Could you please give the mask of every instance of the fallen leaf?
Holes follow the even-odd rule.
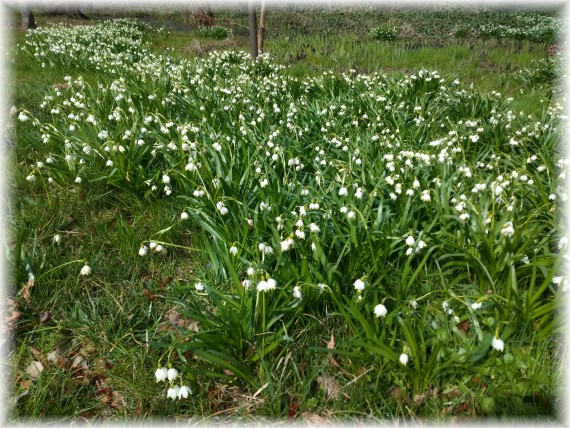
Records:
[[[35,380],[40,374],[44,369],[44,365],[41,362],[37,361],[32,361],[32,363],[26,368],[26,372],[30,377],[31,378]]]
[[[392,386],[387,392],[388,397],[389,397],[397,401],[404,401],[410,406],[414,405],[414,402],[412,400],[404,390],[397,386]]]
[[[327,421],[326,420],[325,418],[315,413],[309,412],[303,412],[302,415],[303,421],[304,421],[311,425],[318,425],[323,423]]]
[[[146,289],[143,289],[143,293],[149,300],[153,301],[157,299],[157,296],[153,294],[153,293]]]
[[[71,364],[70,360],[66,357],[60,353],[58,349],[55,350],[47,354],[47,361],[54,364],[57,367],[66,370],[70,368]]]
[[[331,338],[327,345],[327,349],[334,349],[335,345],[334,335],[331,334]]]
[[[324,390],[326,394],[327,398],[335,399],[339,397],[340,393],[340,387],[338,383],[334,377],[327,374],[317,377],[316,381],[320,389]]]
[[[52,316],[51,312],[47,311],[43,311],[40,313],[39,320],[41,324],[45,324],[50,321]]]
[[[288,418],[291,419],[295,418],[298,414],[298,410],[300,406],[300,403],[298,402],[293,402],[289,407],[288,414]]]
[[[21,290],[17,293],[26,301],[24,302],[28,303],[30,298],[31,292],[31,290],[35,284],[35,280],[31,279],[20,289]]]
[[[76,355],[73,360],[71,368],[74,369],[88,370],[89,368],[87,361],[80,355]]]
[[[469,336],[470,324],[469,318],[457,325],[458,330],[465,334],[465,336]]]

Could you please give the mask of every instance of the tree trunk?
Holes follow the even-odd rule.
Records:
[[[258,32],[258,42],[257,40],[258,47],[258,51],[263,53],[264,48],[265,28],[266,30],[265,23],[266,19],[266,15],[265,0],[261,0],[260,10],[260,14]]]
[[[36,25],[33,13],[29,7],[22,7],[21,10],[21,28],[24,30],[35,29]]]
[[[253,60],[256,60],[258,55],[257,34],[256,4],[254,0],[249,0],[248,5],[249,26],[250,46],[250,53]]]
[[[89,20],[90,18],[81,12],[80,8],[76,6],[69,6],[68,4],[67,9],[67,15],[72,18],[76,19],[80,19]]]

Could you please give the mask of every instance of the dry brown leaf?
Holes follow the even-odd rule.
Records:
[[[324,390],[326,394],[327,398],[337,399],[340,395],[340,386],[334,377],[327,374],[317,377],[316,381],[320,389]]]
[[[465,336],[469,336],[470,326],[470,321],[471,320],[467,319],[457,325],[458,330],[465,334]]]
[[[9,315],[8,315],[4,318],[4,322],[6,323],[10,323],[20,318],[22,314],[17,309],[11,308],[9,310]]]
[[[76,355],[73,360],[71,367],[73,369],[75,369],[88,370],[89,368],[87,361],[80,355]]]
[[[24,284],[18,293],[24,300],[27,304],[28,303],[30,298],[31,292],[31,290],[35,284],[35,280],[31,279],[25,284]]]
[[[37,361],[32,361],[32,363],[26,368],[26,372],[30,378],[35,380],[40,374],[44,369],[44,365],[41,362]]]
[[[412,400],[404,390],[397,386],[392,386],[387,392],[388,397],[389,397],[397,401],[404,401],[410,406],[414,405],[414,402]]]
[[[71,367],[71,363],[69,359],[60,353],[58,349],[55,350],[47,354],[47,361],[54,364],[56,367],[67,370]]]
[[[335,345],[334,335],[331,334],[331,338],[327,345],[327,348],[330,349],[334,349]]]
[[[326,422],[326,419],[318,414],[306,411],[302,413],[302,417],[304,422],[306,422],[310,425],[317,425],[322,424]]]
[[[158,326],[159,331],[172,331],[174,326],[176,326],[187,329],[191,331],[198,332],[199,330],[199,322],[195,320],[191,319],[186,319],[182,318],[180,313],[174,308],[166,312],[165,317],[167,321],[160,323],[159,328]]]

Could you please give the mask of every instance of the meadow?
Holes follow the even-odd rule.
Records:
[[[552,11],[434,10],[292,10],[275,10],[269,18],[265,52],[253,62],[248,55],[243,11],[219,11],[214,29],[196,29],[175,14],[130,10],[128,19],[95,10],[86,26],[38,15],[39,28],[24,34],[14,30],[10,159],[12,291],[8,330],[13,335],[10,420],[136,420],[254,421],[262,418],[311,422],[444,421],[521,418],[526,421],[556,421],[562,399],[562,307],[567,287],[563,273],[567,262],[566,173],[569,163],[561,144],[565,129],[564,95],[559,88],[564,56],[557,44],[563,21]]]

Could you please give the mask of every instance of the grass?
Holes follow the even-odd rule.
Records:
[[[226,325],[241,320],[226,308],[234,302],[227,279],[208,250],[215,245],[196,223],[190,227],[173,227],[161,234],[156,233],[175,223],[188,203],[182,199],[148,198],[110,188],[101,180],[82,189],[67,183],[52,187],[26,181],[35,161],[51,154],[20,121],[13,130],[17,144],[11,154],[13,251],[15,308],[19,313],[13,332],[15,340],[11,354],[13,395],[9,404],[13,420],[48,418],[79,421],[193,417],[199,420],[269,418],[339,421],[367,418],[371,421],[412,418],[440,421],[460,420],[481,415],[499,418],[553,418],[560,397],[556,389],[558,356],[554,334],[537,347],[520,331],[522,347],[480,365],[475,373],[429,371],[432,354],[420,349],[410,353],[422,376],[433,375],[434,382],[449,374],[447,387],[436,391],[418,377],[384,373],[378,342],[368,342],[368,320],[361,321],[351,302],[314,299],[318,317],[309,308],[285,313],[283,333],[291,336],[270,350],[259,365],[225,366],[225,371],[249,370],[241,383],[199,377],[190,400],[173,402],[164,397],[164,387],[153,380],[157,362],[171,349],[167,339],[188,337],[190,341],[174,350],[176,361],[192,360],[191,354],[200,352],[193,329],[198,318],[203,328],[210,326],[211,339],[233,344],[236,332]],[[511,109],[540,114],[551,103],[541,84],[522,87],[514,73],[545,57],[545,43],[477,38],[451,40],[438,29],[465,22],[448,10],[417,14],[410,11],[350,11],[313,14],[295,10],[269,16],[267,49],[278,63],[289,65],[286,74],[317,76],[329,68],[339,73],[355,69],[360,73],[383,72],[398,76],[431,67],[482,92],[496,91],[515,98]],[[47,121],[49,115],[38,108],[48,90],[77,70],[62,68],[41,68],[13,48],[14,68],[11,85],[14,105]],[[176,31],[156,36],[150,43],[160,53],[167,47],[188,59],[218,49],[246,49],[242,11],[221,11],[217,18],[231,24],[235,36],[221,41],[200,39],[194,32]],[[396,290],[410,273],[418,276],[416,295],[442,291],[439,277],[391,255],[386,263]],[[416,31],[391,43],[366,39],[366,30],[383,18],[398,28],[411,25]],[[152,239],[175,244],[164,254],[142,259],[137,253],[142,242]],[[265,328],[242,340],[238,356],[245,361],[269,335]],[[210,277],[212,290],[220,290],[219,303],[196,295],[194,283]],[[411,337],[419,331],[412,329],[407,343],[430,341],[432,347],[446,337],[443,325],[437,332],[444,338]],[[88,84],[109,83],[104,72],[80,72]],[[407,318],[400,323],[420,324],[430,312],[440,314],[440,298],[419,318]],[[32,361],[40,361],[46,369],[36,379],[26,372]],[[476,289],[477,281],[459,269],[463,287]],[[136,16],[162,21],[174,20],[173,15],[140,13]],[[318,34],[320,29],[346,28],[345,34]],[[78,273],[86,260],[94,275],[83,277]],[[358,271],[358,259],[342,266],[346,270]],[[494,328],[496,314],[489,314],[485,327]],[[14,30],[14,42],[23,44],[24,34]],[[517,379],[521,385],[519,395],[510,394]],[[352,339],[360,339],[360,348],[348,349]],[[36,19],[41,26],[53,18],[40,16]],[[442,359],[456,357],[442,349]],[[324,353],[328,345],[339,352]],[[476,14],[483,21],[492,15]],[[296,276],[295,265],[287,275]],[[285,300],[282,294],[271,298]],[[59,234],[59,244],[52,239]]]

